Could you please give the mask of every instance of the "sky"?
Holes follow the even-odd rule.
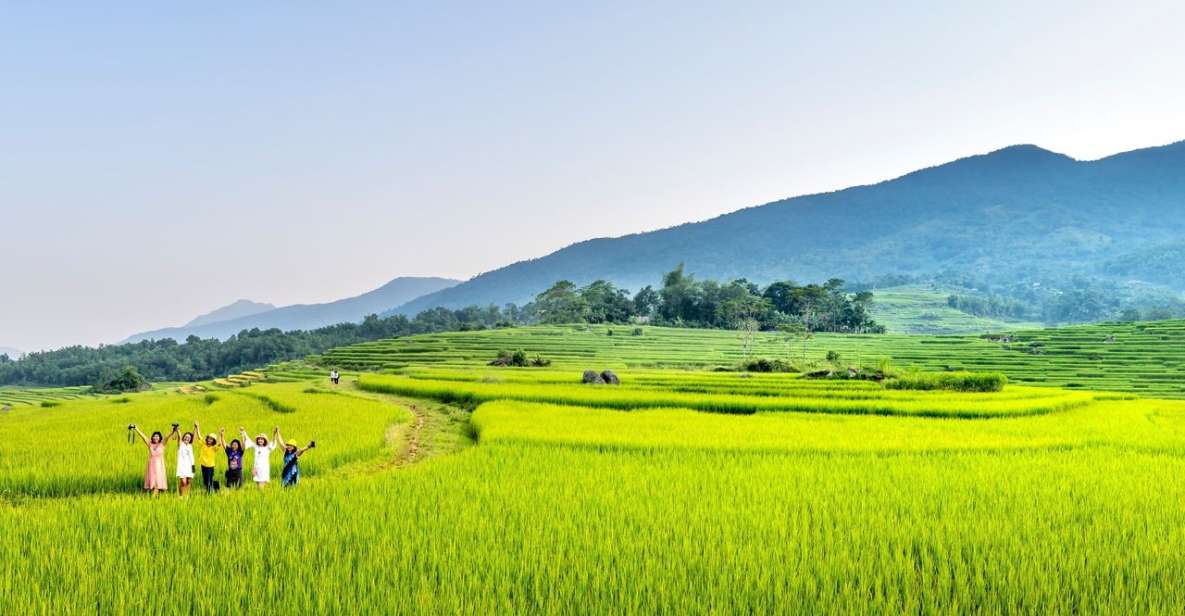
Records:
[[[400,275],[470,276],[586,239],[657,229],[791,196],[884,180],[916,169],[1018,143],[1034,143],[1084,160],[1185,139],[1185,2],[1012,2],[988,3],[851,2],[591,3],[408,2],[284,3],[0,3],[0,346],[28,350],[114,342],[139,331],[174,325],[241,298],[280,304],[327,301],[361,293]]]

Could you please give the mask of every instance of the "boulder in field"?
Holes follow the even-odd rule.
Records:
[[[582,382],[585,384],[601,385],[606,383],[600,374],[593,370],[587,370],[583,372]]]
[[[599,374],[604,383],[612,385],[620,385],[620,380],[618,376],[612,370],[606,370]]]

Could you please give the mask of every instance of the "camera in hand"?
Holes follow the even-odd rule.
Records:
[[[308,448],[315,448],[316,444],[315,441],[313,441],[309,443]]]
[[[173,429],[175,429],[179,428],[179,423],[173,423],[172,426]]]
[[[136,426],[134,425],[136,424],[129,424],[127,427],[128,430],[134,430]]]

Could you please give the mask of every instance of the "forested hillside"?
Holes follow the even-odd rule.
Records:
[[[1185,141],[1171,145],[1121,154],[1096,161],[1080,161],[1033,146],[1017,146],[923,170],[883,183],[794,198],[742,210],[710,220],[647,233],[582,242],[541,258],[520,262],[482,275],[460,285],[415,300],[396,310],[411,315],[427,307],[528,301],[558,278],[580,285],[602,278],[635,291],[679,263],[702,277],[725,280],[744,278],[762,284],[784,279],[869,281],[888,275],[927,276],[945,272],[969,276],[999,285],[1034,284],[1060,292],[1059,285],[1075,277],[1126,285],[1124,293],[1145,289],[1182,291],[1185,281],[1164,266],[1180,253],[1179,239],[1185,231]]]

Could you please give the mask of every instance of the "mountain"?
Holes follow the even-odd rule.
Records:
[[[249,316],[276,309],[274,305],[266,303],[259,303],[243,299],[233,303],[197,317],[187,323],[183,327],[190,328]]]
[[[291,305],[215,322],[201,322],[180,327],[163,329],[132,335],[123,342],[136,342],[141,340],[171,338],[181,341],[192,335],[204,338],[215,338],[224,339],[245,329],[258,329],[278,328],[286,331],[299,329],[306,330],[339,323],[361,321],[366,315],[380,313],[393,307],[405,304],[417,297],[438,291],[457,284],[457,280],[429,277],[399,277],[376,289],[358,296],[328,303]],[[205,315],[194,320],[199,322],[210,315]],[[226,310],[242,302],[237,303],[220,310]]]
[[[11,359],[15,360],[20,358],[24,354],[19,350],[14,348],[8,347],[0,347],[0,355],[7,355]]]
[[[633,290],[647,284],[658,285],[664,272],[683,262],[687,271],[702,277],[725,279],[743,277],[760,284],[786,278],[808,283],[836,277],[865,282],[890,274],[928,275],[948,270],[997,281],[1037,280],[1078,275],[1115,278],[1140,274],[1139,259],[1178,251],[1185,226],[1185,141],[1083,162],[1033,145],[1018,145],[940,165],[877,184],[791,198],[676,227],[615,238],[600,238],[578,243],[540,258],[515,263],[402,305],[394,313],[413,314],[433,306],[456,307],[526,301],[561,278],[584,284],[601,277]],[[1171,286],[1179,291],[1185,288],[1185,277],[1175,276]],[[1164,283],[1162,266],[1152,272]]]

